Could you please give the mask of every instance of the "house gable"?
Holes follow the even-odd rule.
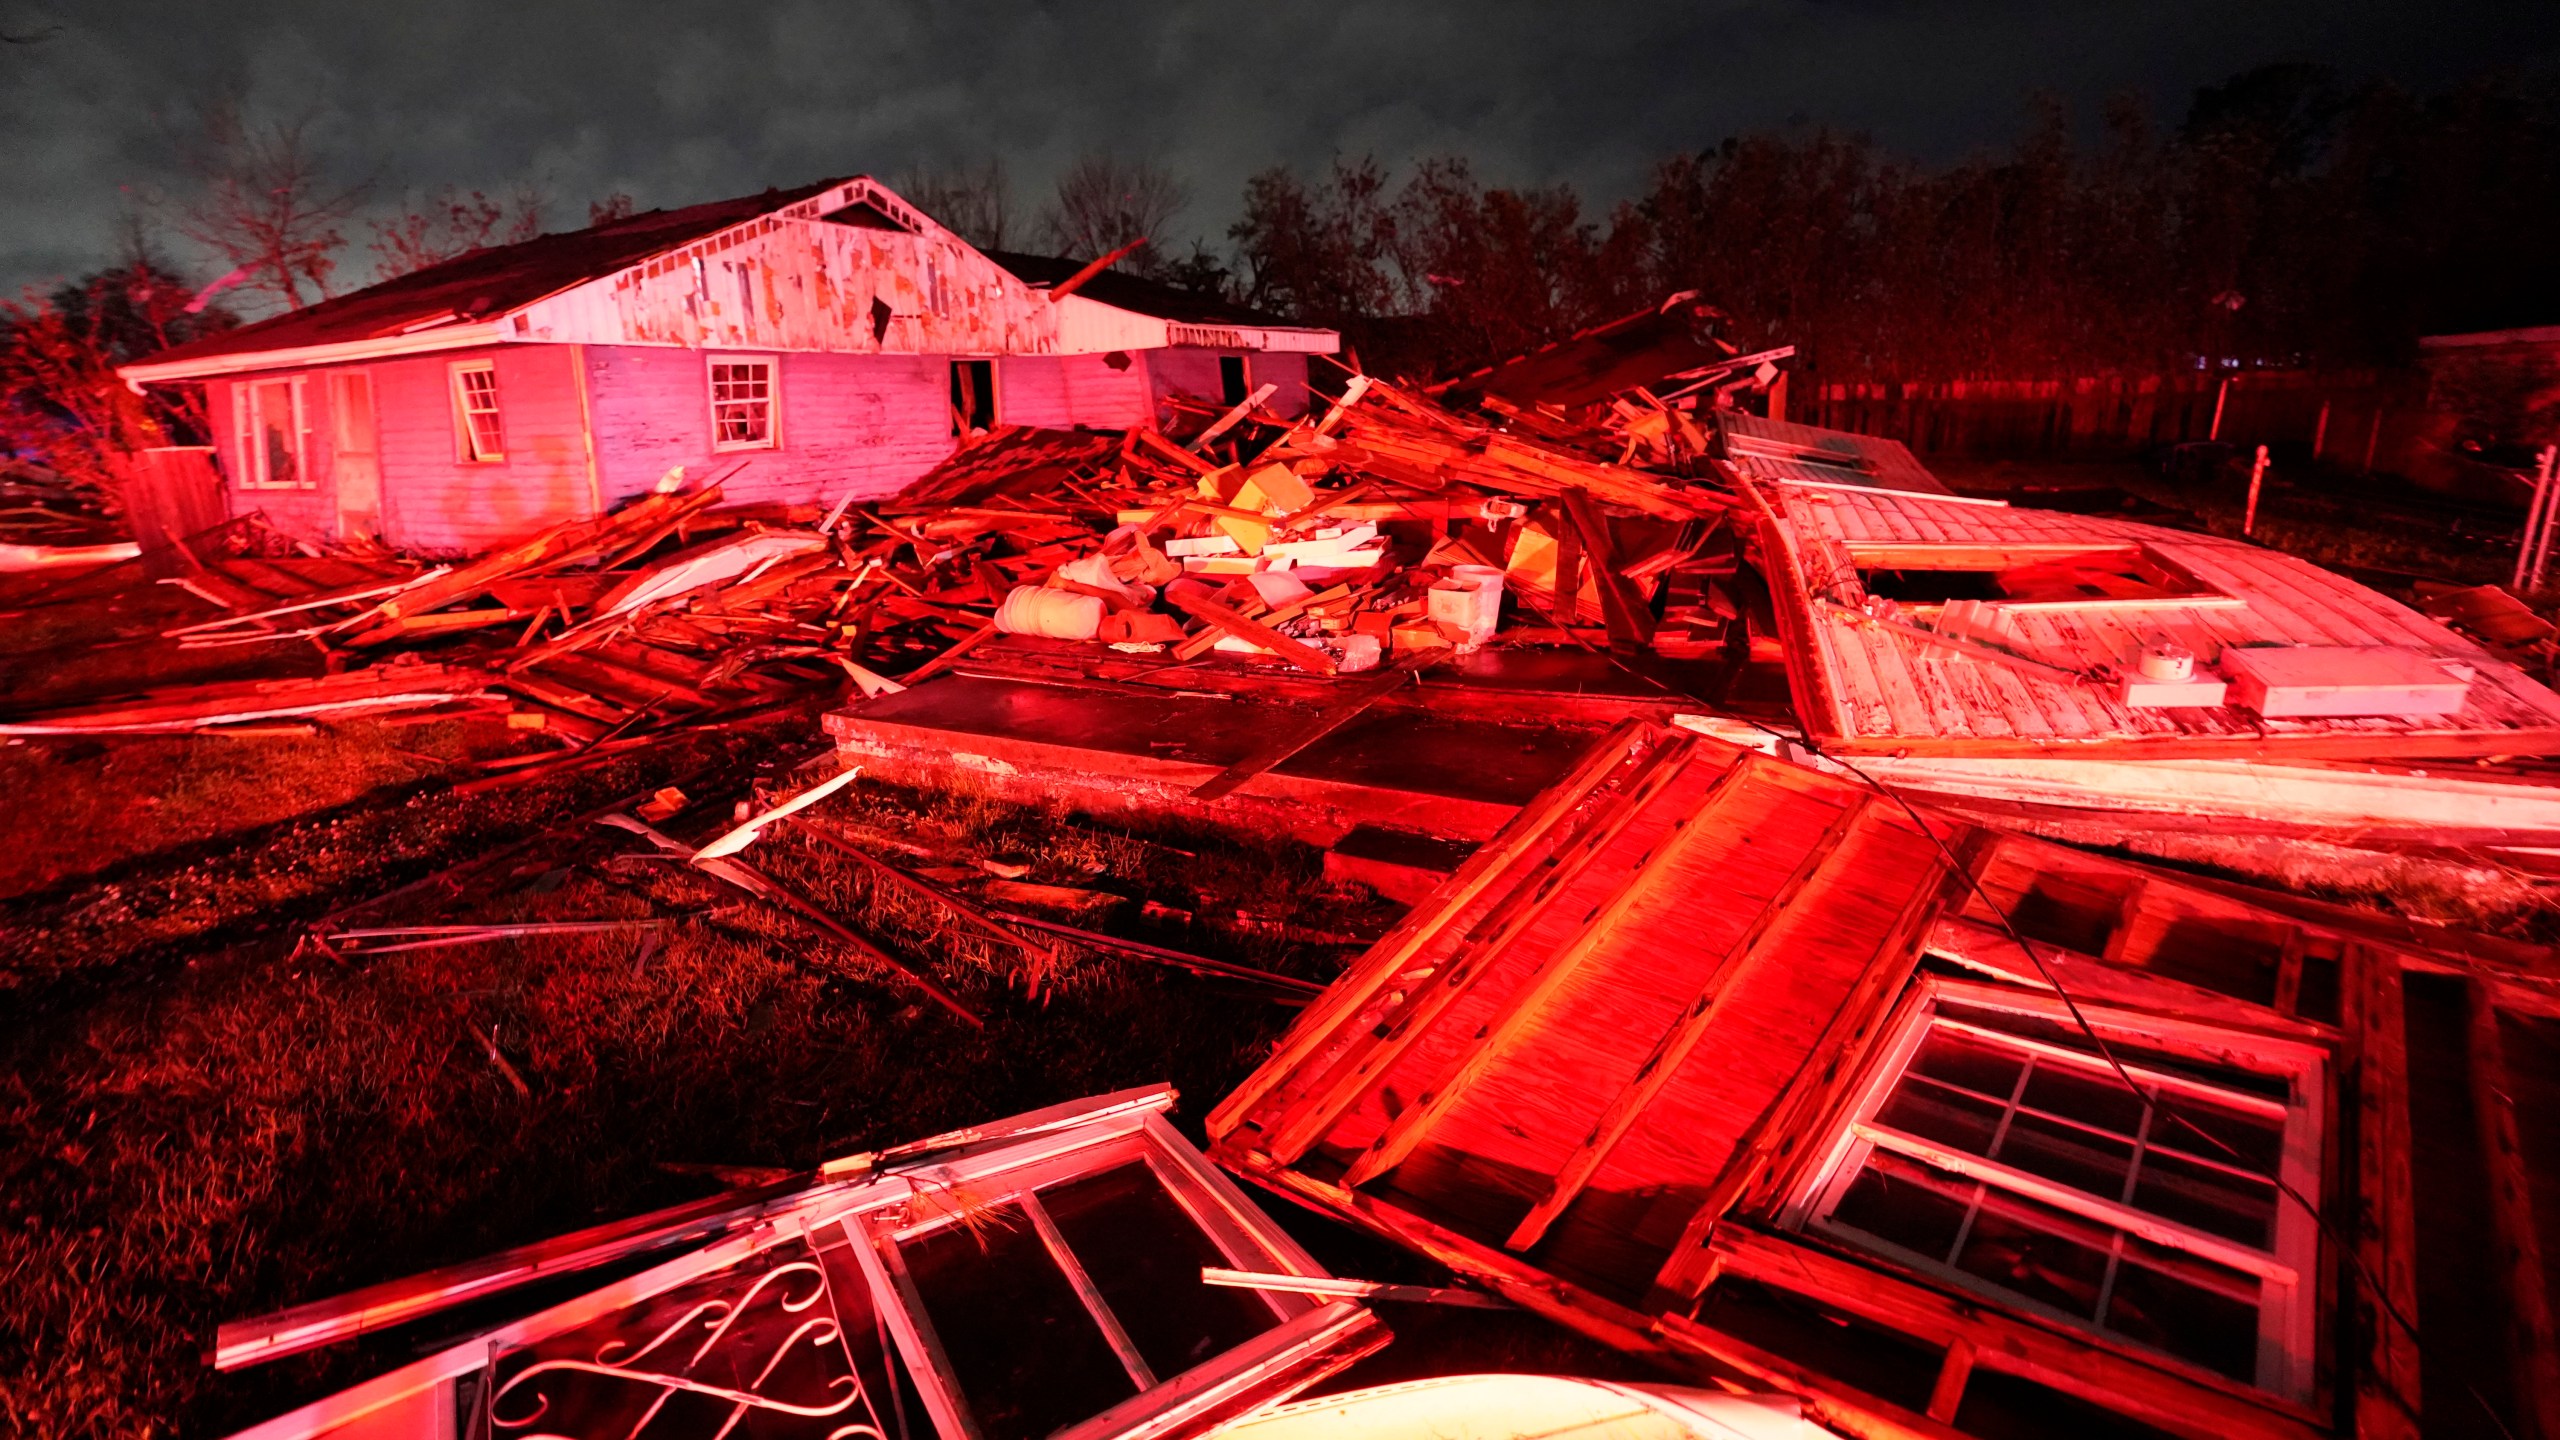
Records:
[[[858,177],[529,304],[503,319],[500,337],[512,340],[869,354],[1006,355],[1055,353],[1059,318],[1047,299],[954,234],[867,177]]]

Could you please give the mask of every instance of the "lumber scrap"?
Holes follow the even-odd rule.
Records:
[[[65,707],[0,720],[0,735],[50,735],[173,732],[284,717],[397,710],[496,697],[485,672],[469,667],[410,662],[300,679],[225,681],[168,687],[124,700]]]

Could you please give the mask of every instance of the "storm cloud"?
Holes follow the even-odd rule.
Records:
[[[480,0],[394,5],[233,0],[218,4],[0,3],[0,30],[28,43],[0,44],[0,286],[51,282],[112,257],[122,216],[179,187],[166,129],[196,98],[231,86],[260,114],[314,116],[314,132],[346,179],[370,181],[377,204],[447,184],[499,194],[530,183],[550,196],[550,229],[583,223],[586,201],[622,190],[647,209],[824,177],[1002,158],[1026,212],[1059,166],[1091,150],[1154,160],[1188,179],[1195,197],[1178,230],[1219,240],[1247,175],[1274,162],[1319,167],[1337,152],[1400,164],[1422,155],[1461,153],[1496,183],[1572,182],[1598,206],[1635,188],[1657,157],[1755,128],[1816,124],[1861,131],[1924,160],[1947,160],[2016,135],[2031,92],[2052,91],[2087,117],[2106,96],[2135,91],[2173,123],[2193,89],[2264,61],[2305,60],[2429,89],[2499,66],[2548,71],[2560,63],[2560,6],[2197,0],[2097,5],[2005,0],[1929,5],[1878,0],[1692,0],[1688,3],[1249,4],[592,3]],[[361,225],[351,235],[350,268],[367,266]]]

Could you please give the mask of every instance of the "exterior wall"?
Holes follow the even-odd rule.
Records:
[[[652,488],[672,466],[684,465],[689,483],[733,471],[723,485],[727,502],[776,501],[832,505],[850,493],[860,500],[892,494],[952,452],[946,357],[773,354],[776,365],[775,447],[715,452],[712,440],[707,355],[700,351],[617,345],[585,348],[600,474],[607,506]],[[771,353],[743,350],[732,353],[750,357]]]
[[[1009,357],[996,361],[999,423],[1065,428],[1077,427],[1118,429],[1152,424],[1153,397],[1150,393],[1146,357],[1142,354],[1124,354],[1124,368],[1113,369],[1102,354],[1049,357]]]
[[[323,543],[339,538],[330,374],[360,369],[371,377],[381,484],[380,535],[392,546],[433,554],[469,553],[592,512],[589,466],[571,346],[507,346],[350,366],[260,373],[208,385],[230,515],[259,511],[286,534]],[[233,420],[233,396],[240,386],[275,378],[300,378],[304,392],[304,457],[311,484],[290,489],[251,487]],[[464,463],[459,457],[451,395],[450,366],[490,358],[496,367],[505,460]]]
[[[1222,401],[1224,393],[1220,369],[1220,360],[1240,354],[1245,357],[1248,392],[1266,382],[1278,387],[1267,408],[1281,418],[1293,418],[1305,411],[1308,399],[1306,355],[1283,352],[1245,352],[1177,347],[1152,351],[1146,355],[1153,397],[1159,402],[1168,395],[1183,394],[1214,404]]]
[[[594,502],[577,374],[571,347],[507,346],[489,350],[388,362],[367,367],[372,373],[382,474],[384,540],[398,547],[432,553],[467,553],[526,536],[551,524],[592,514]],[[505,460],[467,463],[459,458],[449,370],[454,362],[494,356]]]

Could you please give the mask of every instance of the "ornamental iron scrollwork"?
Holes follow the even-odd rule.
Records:
[[[828,1276],[805,1243],[789,1242],[727,1271],[688,1283],[539,1344],[507,1353],[492,1368],[496,1382],[487,1412],[493,1436],[509,1440],[643,1440],[643,1436],[725,1440],[733,1434],[794,1440],[884,1440],[880,1424],[829,1296]]]

